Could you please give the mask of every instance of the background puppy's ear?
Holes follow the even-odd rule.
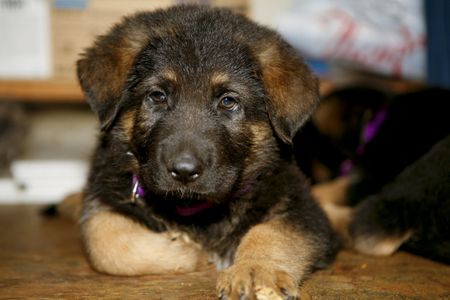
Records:
[[[125,18],[122,22],[111,29],[108,34],[101,36],[95,41],[94,45],[86,50],[77,62],[77,73],[80,84],[84,94],[93,111],[97,114],[100,120],[102,130],[107,129],[112,123],[120,108],[120,103],[122,95],[122,90],[126,81],[128,74],[136,56],[149,41],[149,26],[146,26],[136,18]]]
[[[319,101],[318,81],[292,47],[277,37],[269,41],[264,41],[263,45],[260,45],[257,56],[261,66],[262,77],[268,97],[267,102],[267,107],[270,119],[276,133],[285,143],[292,144],[292,140],[296,132],[312,113]]]

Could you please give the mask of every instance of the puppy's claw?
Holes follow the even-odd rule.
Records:
[[[237,300],[285,300],[283,299],[292,300],[297,299],[297,285],[296,280],[282,270],[251,262],[249,263],[242,263],[231,267],[221,273],[218,280],[218,287],[222,294],[227,296],[222,299]]]
[[[220,292],[218,296],[218,299],[221,300],[227,300],[227,298],[224,294],[223,290],[221,291]]]
[[[285,288],[281,288],[281,291],[284,296],[283,300],[296,300],[298,299],[297,294],[296,292],[290,292],[286,289]]]

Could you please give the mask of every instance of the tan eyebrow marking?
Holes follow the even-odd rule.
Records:
[[[170,69],[167,69],[163,71],[161,75],[162,75],[163,78],[169,80],[173,82],[177,82],[178,81],[178,77],[176,72],[175,71]]]
[[[228,74],[220,72],[217,72],[213,73],[210,80],[212,85],[215,86],[220,85],[226,83],[230,81]]]

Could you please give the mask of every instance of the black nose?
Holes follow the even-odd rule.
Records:
[[[200,176],[203,168],[201,163],[197,157],[193,154],[188,152],[184,152],[176,156],[172,163],[168,169],[172,177],[178,181],[185,183],[190,182],[197,180]]]

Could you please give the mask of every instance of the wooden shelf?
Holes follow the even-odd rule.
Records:
[[[10,80],[0,80],[0,100],[8,100],[28,102],[49,102],[72,103],[80,103],[84,102],[84,97],[78,84],[70,82],[63,82],[48,80],[25,80],[27,81],[17,80],[12,81]]]

